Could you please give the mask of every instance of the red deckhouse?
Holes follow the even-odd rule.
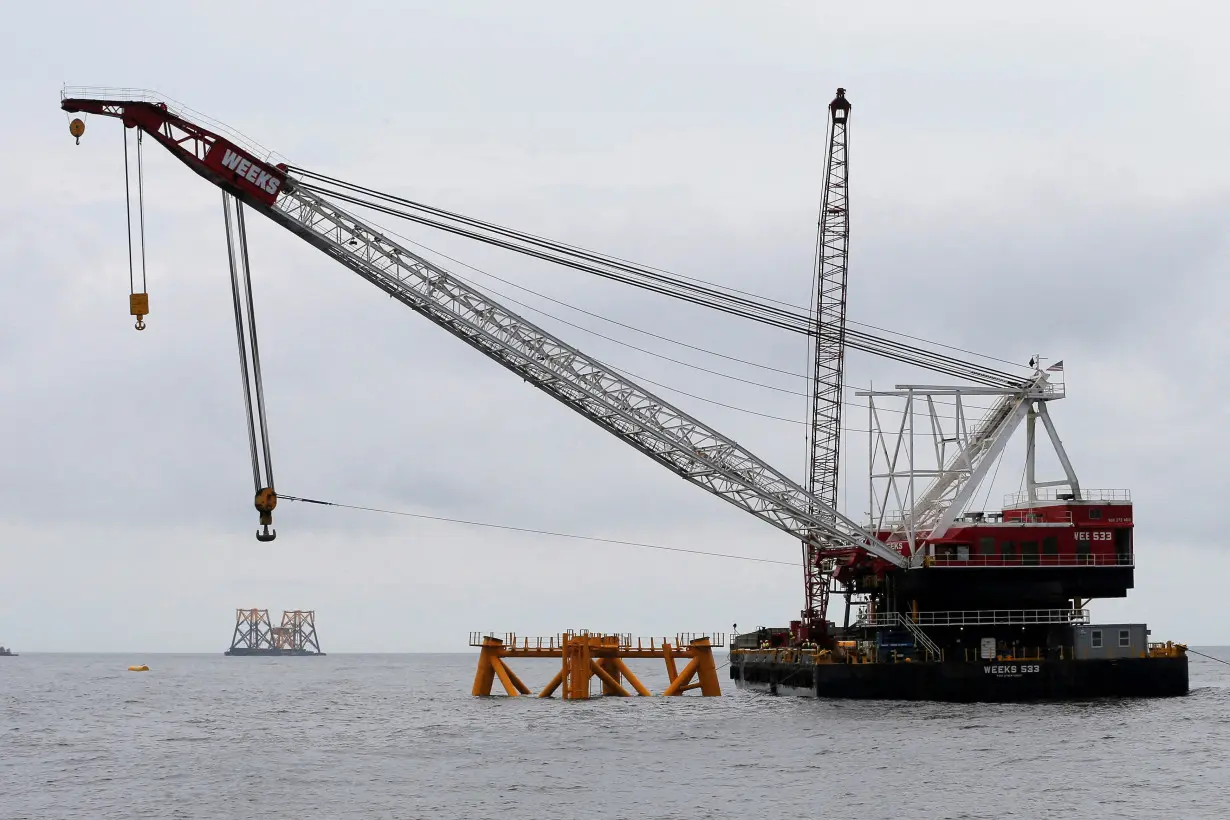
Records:
[[[1026,492],[1019,494],[999,513],[967,513],[960,516],[943,536],[927,543],[933,547],[932,566],[1132,566],[1132,504],[1127,490],[1085,490],[1078,502],[1071,493],[1048,493],[1049,498],[1028,499]]]

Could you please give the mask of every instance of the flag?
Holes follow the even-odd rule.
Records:
[[[1063,362],[1064,361],[1060,360],[1046,369],[1049,372],[1062,372],[1064,368],[1063,367]]]

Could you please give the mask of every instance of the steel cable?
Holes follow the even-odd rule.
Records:
[[[673,552],[789,566],[796,569],[799,563],[793,562],[683,548],[560,532],[452,518],[363,506],[293,496],[278,493],[278,500],[334,507],[381,514],[458,524],[532,534],[604,543]]]
[[[252,406],[251,386],[247,361],[247,347],[243,328],[242,305],[236,268],[231,216],[227,193],[223,191],[222,198],[229,265],[230,269],[233,301],[233,307],[240,358],[241,372],[254,484],[254,492],[259,493],[262,488],[260,473],[260,458],[258,453]]]
[[[125,181],[126,217],[127,229],[128,261],[130,280],[130,294],[135,294],[134,266],[131,229],[130,172],[129,166],[128,151],[127,129],[122,129]]]
[[[618,258],[553,241],[369,189],[299,168],[293,168],[296,173],[326,184],[301,181],[297,183],[307,190],[386,214],[592,274],[782,329],[816,336],[815,322],[808,314],[796,308],[786,309],[767,304],[763,297],[736,296],[717,287],[695,285],[679,276],[632,264]],[[1021,378],[995,368],[966,361],[931,350],[847,328],[847,342],[855,349],[992,386],[1015,387],[1023,383]]]

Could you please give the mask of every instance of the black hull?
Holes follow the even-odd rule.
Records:
[[[908,663],[828,664],[731,661],[730,674],[737,687],[764,691],[774,694],[830,698],[975,702],[1013,702],[1086,699],[1108,697],[1159,697],[1185,695],[1189,690],[1187,657],[1090,660],[1051,660],[975,663]]]
[[[310,650],[257,649],[252,649],[237,647],[225,651],[223,655],[230,656],[273,656],[277,657],[286,656],[325,656],[323,652],[318,653]]]

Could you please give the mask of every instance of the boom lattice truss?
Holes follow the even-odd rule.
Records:
[[[62,108],[121,118],[127,126],[143,128],[193,170],[334,259],[385,292],[688,481],[788,533],[821,548],[863,550],[900,568],[908,565],[905,557],[741,445],[498,303],[488,295],[390,239],[383,232],[318,195],[298,187],[283,166],[270,165],[232,141],[158,102],[67,94]]]
[[[388,238],[377,229],[320,197],[290,187],[265,214],[382,290],[685,479],[786,532],[825,547],[861,548],[897,566],[904,566],[905,559],[866,530],[731,439],[501,305],[486,294]]]
[[[817,240],[815,321],[817,331],[813,337],[813,375],[810,408],[808,491],[834,511],[837,507],[843,398],[849,234],[847,133],[851,106],[845,97],[845,89],[839,88],[829,107],[830,121],[825,177]],[[814,539],[803,543],[805,602],[802,619],[806,631],[823,630],[827,612],[830,577],[823,569]]]

